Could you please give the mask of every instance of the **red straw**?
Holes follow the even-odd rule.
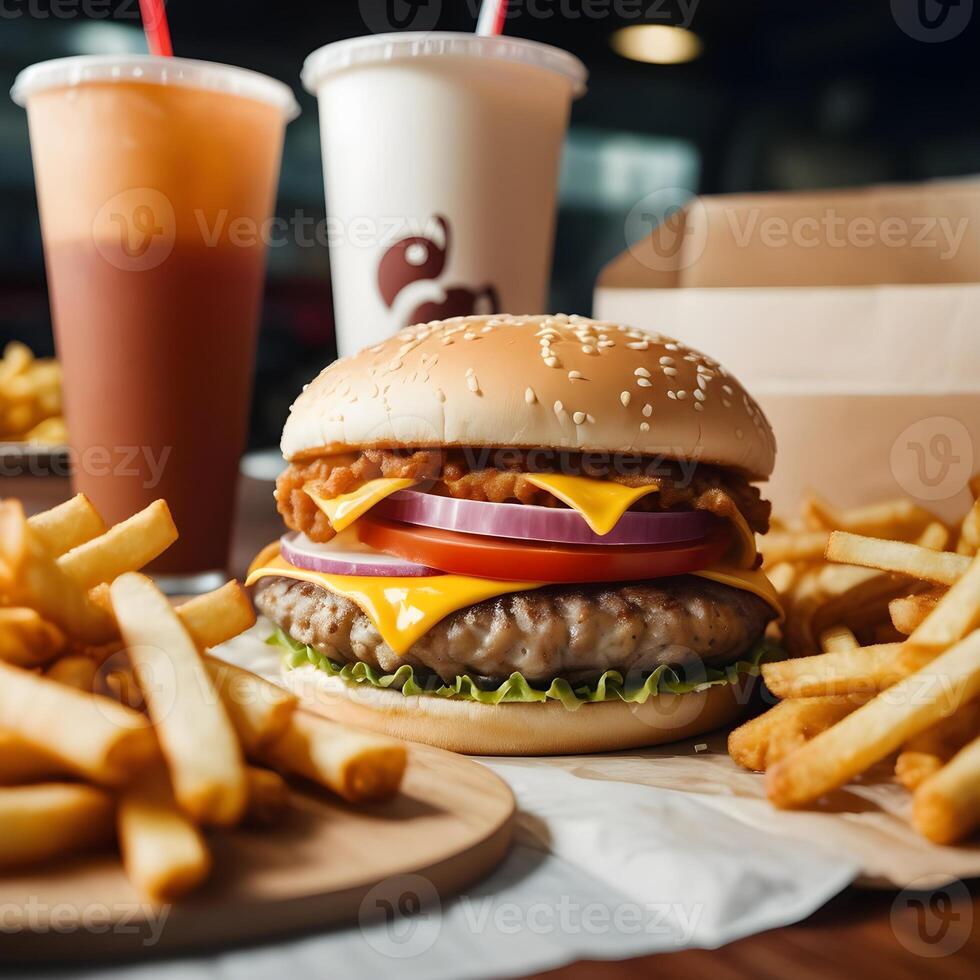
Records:
[[[168,23],[164,4],[166,0],[139,0],[144,30],[146,36],[150,55],[173,57],[173,52]]]
[[[476,33],[481,36],[498,36],[503,33],[508,7],[508,0],[483,0]]]

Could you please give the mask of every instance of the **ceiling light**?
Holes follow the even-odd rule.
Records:
[[[684,28],[664,25],[645,24],[626,27],[618,30],[612,35],[611,45],[618,54],[631,60],[655,64],[677,64],[693,60],[701,54],[703,46],[701,39],[691,31]]]

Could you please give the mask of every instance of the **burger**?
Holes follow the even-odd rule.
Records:
[[[719,363],[673,339],[581,316],[468,316],[417,325],[323,370],[293,404],[281,441],[288,466],[276,483],[277,506],[290,532],[256,558],[249,575],[258,608],[276,627],[270,641],[282,647],[285,682],[337,720],[466,753],[522,755],[589,752],[628,748],[692,736],[729,723],[743,710],[748,686],[766,652],[765,627],[780,614],[777,595],[761,570],[754,535],[767,531],[770,507],[754,484],[771,475],[776,450],[771,428],[755,401]]]

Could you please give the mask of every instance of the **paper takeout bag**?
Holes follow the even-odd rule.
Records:
[[[595,316],[673,335],[723,362],[759,400],[775,429],[779,451],[776,472],[768,490],[778,513],[793,514],[804,491],[811,487],[845,506],[905,494],[952,520],[970,505],[966,479],[980,467],[980,180],[805,194],[771,194],[696,198],[609,264],[600,275],[595,294]]]

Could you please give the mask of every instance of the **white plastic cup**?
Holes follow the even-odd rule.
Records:
[[[412,323],[474,313],[545,313],[553,250],[560,157],[573,99],[584,93],[587,71],[578,59],[562,50],[525,40],[452,33],[403,33],[358,38],[327,45],[306,58],[303,85],[318,97],[338,349],[342,356],[383,340]]]

